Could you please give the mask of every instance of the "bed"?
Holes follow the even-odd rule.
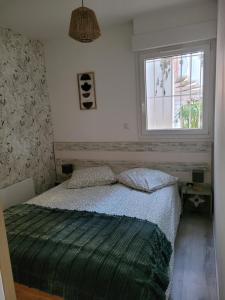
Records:
[[[169,249],[170,244],[173,251],[181,210],[180,198],[177,185],[171,185],[156,191],[150,194],[132,189],[121,184],[116,184],[78,189],[67,189],[67,181],[60,185],[34,198],[22,205],[16,206],[6,211],[5,217],[14,276],[16,283],[17,294],[19,299],[83,299],[143,299],[167,299],[170,289],[173,264],[173,252]],[[112,288],[107,291],[111,296],[105,297],[102,291],[109,281],[107,277],[108,271],[102,274],[93,272],[96,268],[96,264],[91,265],[96,258],[97,249],[93,250],[94,256],[87,264],[87,257],[79,257],[84,264],[87,274],[75,275],[74,282],[83,276],[82,282],[86,281],[82,289],[96,289],[97,280],[94,285],[91,279],[99,276],[101,284],[98,295],[94,298],[93,294],[79,295],[76,290],[67,292],[63,289],[60,281],[56,275],[58,282],[54,288],[52,282],[45,283],[46,280],[37,279],[37,274],[41,269],[43,275],[50,270],[50,263],[43,262],[43,266],[40,269],[41,255],[33,250],[37,237],[35,231],[29,232],[31,226],[27,226],[21,239],[26,240],[29,234],[29,249],[32,249],[29,260],[24,259],[25,251],[23,242],[20,250],[14,251],[12,247],[17,248],[13,242],[14,238],[21,238],[21,232],[17,232],[21,225],[15,222],[15,218],[30,219],[30,222],[36,218],[43,218],[53,211],[60,218],[64,220],[66,215],[73,219],[76,212],[76,218],[88,218],[87,223],[94,222],[89,228],[86,223],[83,225],[85,229],[81,234],[95,228],[95,224],[102,224],[103,236],[116,235],[112,226],[109,231],[104,231],[109,221],[115,223],[115,228],[122,225],[122,230],[130,222],[129,227],[133,235],[137,236],[136,230],[141,226],[146,229],[149,225],[149,232],[156,232],[155,246],[160,237],[159,245],[153,247],[144,235],[140,237],[143,242],[143,249],[151,249],[157,248],[157,252],[161,253],[160,264],[166,263],[166,253],[170,257],[169,266],[169,283],[160,268],[153,274],[151,270],[143,269],[143,275],[156,277],[154,281],[165,287],[165,294],[157,290],[158,286],[152,287],[153,293],[144,289],[141,293],[135,289],[133,290],[132,278],[124,279],[130,272],[126,265],[123,270],[116,278]],[[36,256],[40,256],[33,270],[38,272],[28,278],[27,271],[21,275],[23,268],[29,271],[29,266]],[[129,231],[118,239],[118,244],[122,241],[120,249],[126,247],[131,233]],[[39,242],[39,248],[46,247],[43,242],[49,239],[48,234],[51,230],[47,230],[45,226],[41,226],[46,229]],[[61,225],[53,215],[51,222],[55,221],[54,228]],[[124,297],[120,292],[124,287],[128,296]],[[141,277],[142,281],[138,279],[138,287],[147,279]],[[50,244],[51,252],[54,257],[54,245]],[[152,253],[153,261],[157,257],[157,253]],[[18,255],[23,258],[18,265]],[[114,256],[111,250],[106,256]],[[133,257],[135,251],[132,250],[129,255]],[[151,254],[146,254],[150,256],[144,259],[150,260]],[[95,231],[92,235],[98,236]],[[61,255],[59,259],[65,259]],[[117,270],[111,270],[116,274]],[[143,265],[147,262],[143,260]]]

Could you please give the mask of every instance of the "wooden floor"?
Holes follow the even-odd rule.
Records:
[[[170,300],[217,300],[216,272],[215,265],[215,258],[213,240],[213,234],[212,223],[209,219],[196,215],[182,216],[176,242],[175,257],[175,264],[172,290]]]

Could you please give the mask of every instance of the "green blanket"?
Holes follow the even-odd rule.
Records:
[[[14,278],[16,282],[62,297],[66,300],[152,300],[165,299],[165,292],[168,286],[168,268],[172,250],[170,244],[157,225],[141,220],[124,216],[114,216],[82,211],[73,211],[45,208],[38,206],[25,204],[13,207],[5,211],[6,225]]]

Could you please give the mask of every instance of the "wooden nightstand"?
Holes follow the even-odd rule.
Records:
[[[201,214],[209,216],[213,215],[212,214],[212,190],[210,185],[208,184],[193,184],[193,186],[187,185],[188,184],[183,184],[181,188],[181,196],[183,203],[183,211],[185,212],[189,212]]]

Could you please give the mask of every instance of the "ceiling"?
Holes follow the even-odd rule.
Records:
[[[18,32],[25,34],[30,37],[44,40],[54,38],[65,37],[67,34],[71,11],[80,5],[81,1],[75,0],[0,0],[0,26],[10,28]],[[101,26],[108,26],[122,23],[130,21],[136,16],[148,11],[162,9],[160,8],[176,5],[181,5],[193,2],[193,0],[85,0],[85,5],[95,10]],[[194,2],[204,2],[204,0],[194,0]]]

